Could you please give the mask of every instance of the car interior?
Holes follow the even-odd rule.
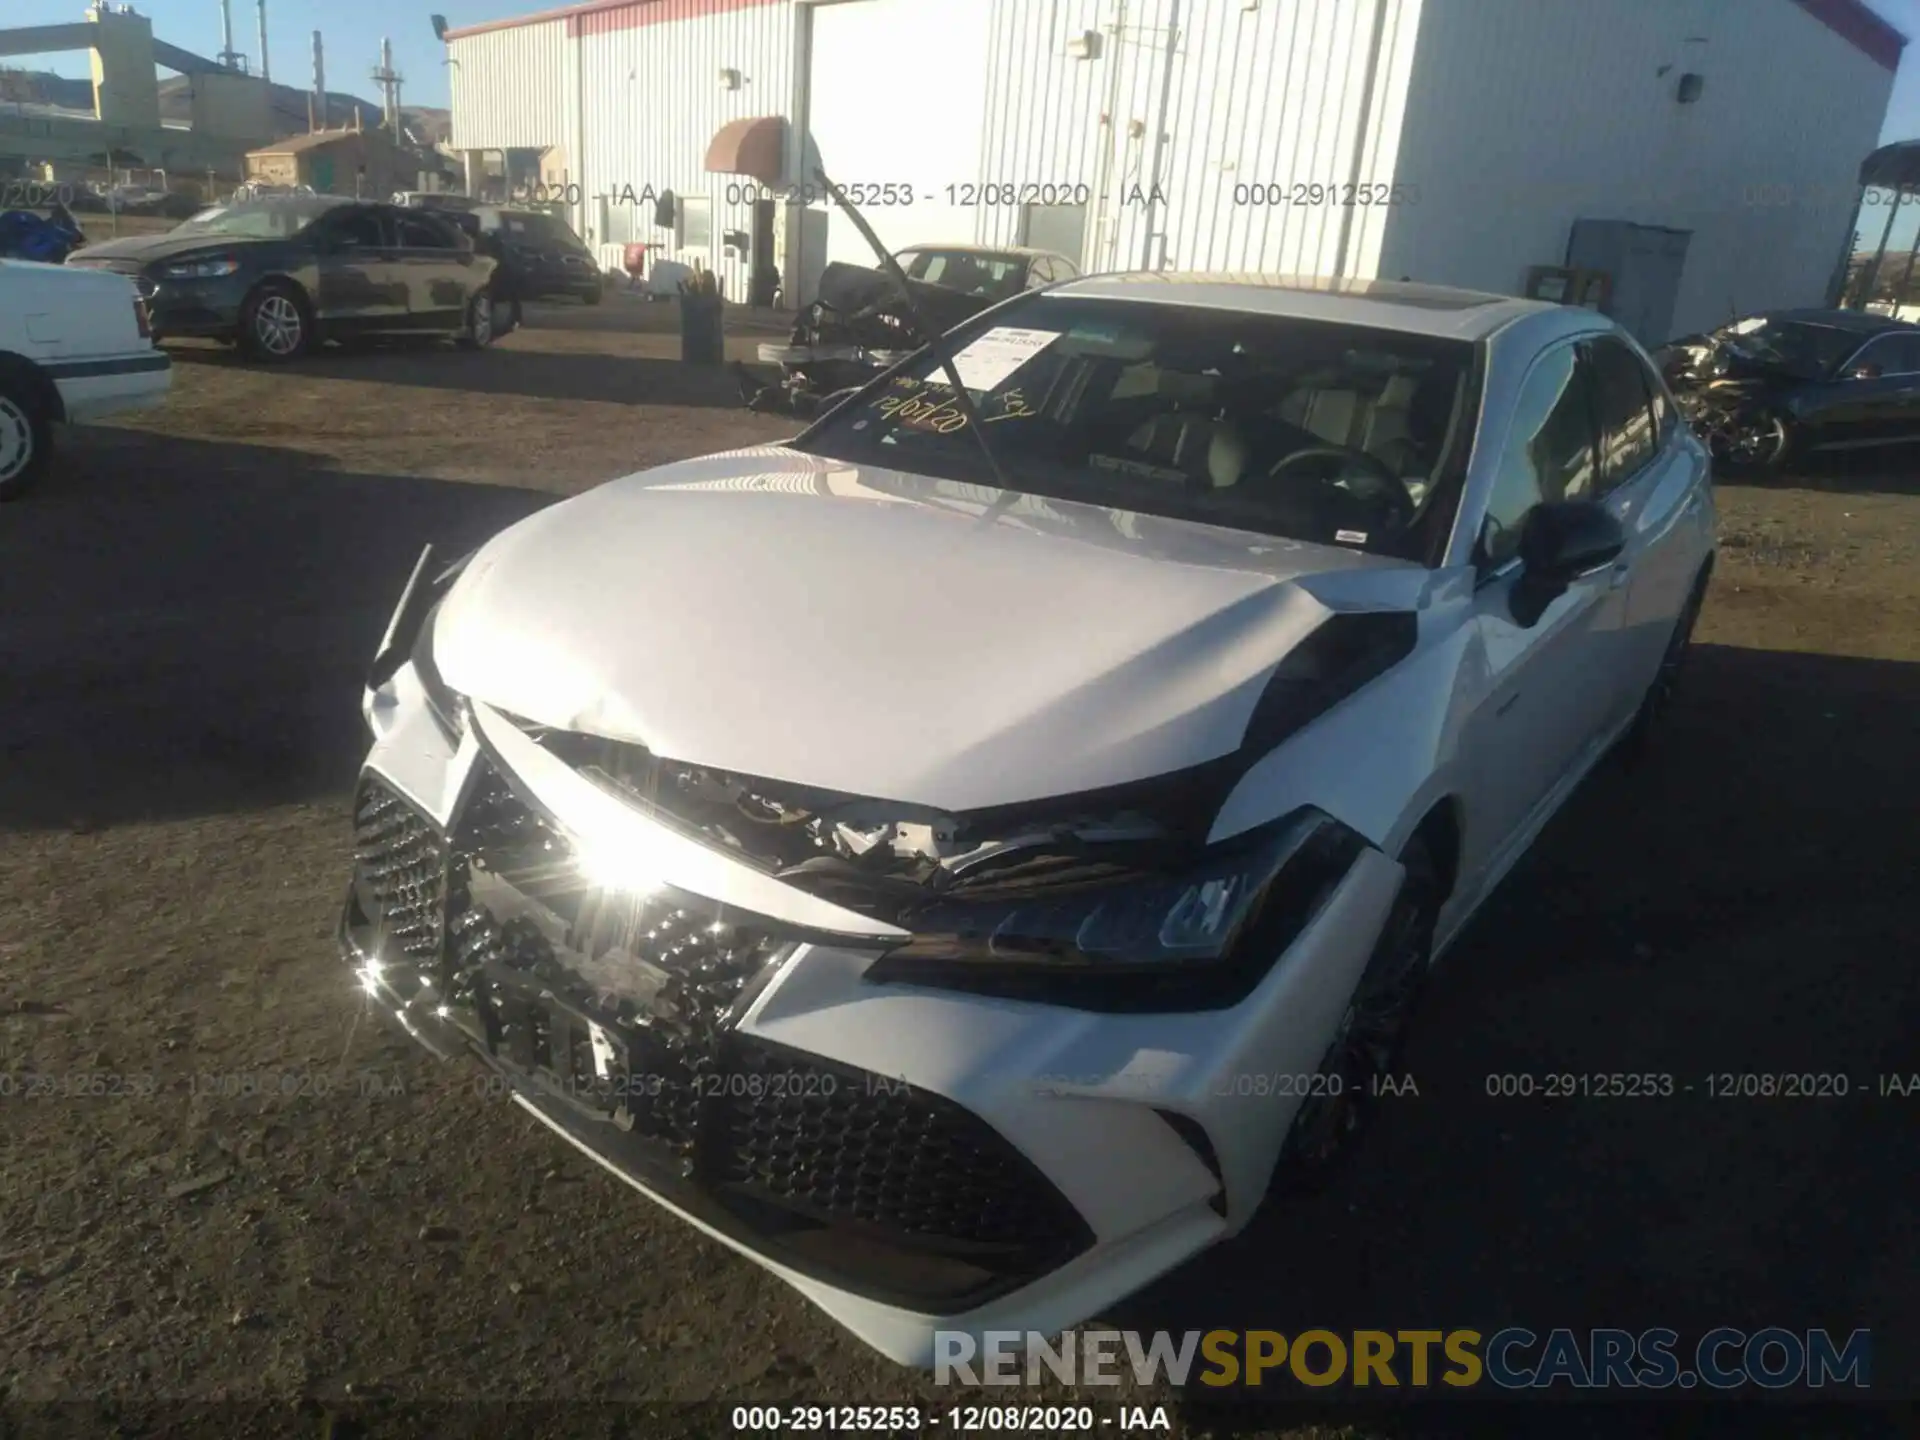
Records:
[[[1302,538],[1363,545],[1403,533],[1415,523],[1445,455],[1466,388],[1464,360],[1353,342],[1356,331],[1290,336],[1259,355],[1204,327],[1194,337],[1120,343],[1068,334],[980,399],[983,422],[993,424],[994,447],[1013,461],[1114,478],[1116,505],[1153,508],[1153,490],[1166,486],[1175,511]],[[951,413],[887,406],[890,423],[873,439],[926,455],[975,443],[953,431]]]

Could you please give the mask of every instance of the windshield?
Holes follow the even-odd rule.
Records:
[[[1853,330],[1806,321],[1761,320],[1758,324],[1748,321],[1720,332],[1720,339],[1729,349],[1767,365],[1804,378],[1823,378],[1858,348],[1864,337]]]
[[[321,215],[343,201],[328,197],[309,196],[252,200],[211,207],[201,211],[176,227],[173,233],[183,235],[199,234],[245,238],[288,238],[297,234]]]
[[[949,344],[1009,486],[1020,492],[1416,559],[1437,527],[1448,525],[1472,425],[1472,344],[1327,322],[1155,303],[1106,301],[1038,295],[1000,308],[956,332]],[[829,414],[795,443],[809,453],[969,483],[993,483],[977,441],[936,360],[924,352]]]
[[[967,294],[999,300],[1015,296],[1025,287],[1027,264],[1024,258],[959,250],[911,250],[901,252],[895,259],[909,279],[945,286]]]

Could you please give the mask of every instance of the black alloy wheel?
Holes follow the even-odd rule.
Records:
[[[1423,842],[1412,840],[1400,859],[1406,873],[1378,940],[1308,1095],[1296,1113],[1274,1179],[1280,1187],[1312,1188],[1351,1150],[1373,1116],[1379,1097],[1396,1079],[1410,1020],[1427,978],[1441,896],[1438,872]]]

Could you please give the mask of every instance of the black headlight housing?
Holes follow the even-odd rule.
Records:
[[[1001,865],[962,872],[942,894],[896,918],[913,939],[883,956],[866,973],[869,982],[910,984],[1108,1012],[1209,1010],[1231,1007],[1251,993],[1281,954],[1312,921],[1368,845],[1362,837],[1316,808],[1307,807],[1203,850],[1158,854],[1114,842],[1009,854]]]

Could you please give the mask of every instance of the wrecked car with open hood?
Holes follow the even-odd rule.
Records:
[[[1920,443],[1920,325],[1889,315],[1845,309],[1797,309],[1748,316],[1710,333],[1679,337],[1657,352],[1684,414],[1718,459],[1734,468],[1777,472],[1816,454]]]
[[[915,247],[891,257],[901,274],[897,281],[884,268],[835,262],[822,271],[815,302],[801,313],[786,343],[759,346],[760,362],[780,367],[780,380],[764,382],[742,367],[739,373],[743,398],[750,408],[811,418],[830,400],[862,385],[921,346],[992,305],[1079,273],[1065,257],[1038,249],[943,245]]]
[[[1349,1148],[1393,1068],[1425,974],[1585,773],[1619,742],[1647,743],[1673,691],[1714,552],[1708,459],[1641,349],[1593,311],[1424,286],[1152,275],[1073,280],[986,312],[839,405],[793,441],[686,461],[613,481],[522,520],[457,564],[416,566],[368,677],[355,858],[338,937],[356,987],[425,1045],[503,1076],[515,1103],[652,1199],[782,1277],[885,1355],[930,1365],[938,1332],[1051,1331],[1076,1324],[1249,1222],[1272,1186],[1315,1177]]]

